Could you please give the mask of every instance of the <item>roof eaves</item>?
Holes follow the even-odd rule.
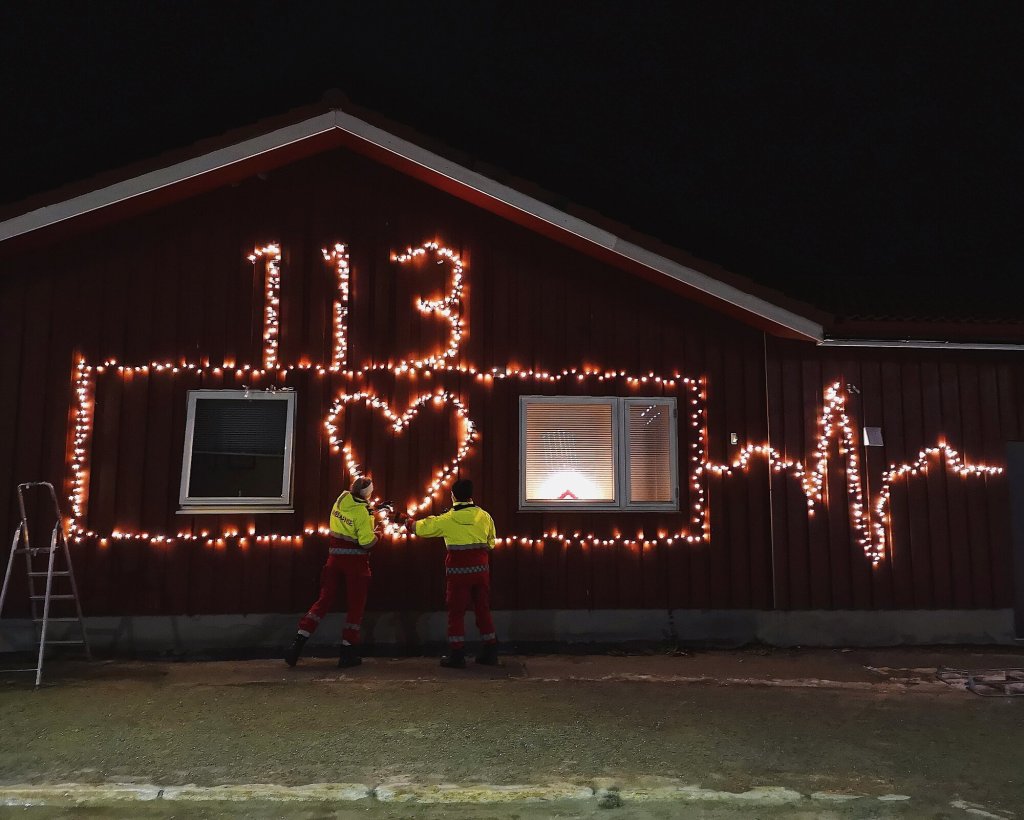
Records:
[[[989,351],[1024,352],[1024,343],[964,341],[934,339],[896,338],[837,338],[827,337],[818,344],[822,347],[840,348],[904,349],[911,350],[922,349],[956,351]]]
[[[638,244],[629,230],[609,230],[544,202],[537,198],[435,152],[345,110],[336,107],[317,113],[306,111],[304,118],[285,122],[237,141],[194,146],[201,150],[148,171],[49,202],[0,222],[0,244],[84,216],[187,183],[213,172],[249,164],[255,158],[338,131],[420,170],[423,177],[448,180],[448,185],[475,195],[474,199],[498,203],[506,213],[512,211],[548,229],[548,234],[573,237],[585,246],[599,249],[612,258],[626,260],[653,274],[663,276],[678,285],[707,296],[711,301],[728,307],[786,335],[818,342],[823,338],[823,324],[644,246],[661,247],[657,242]]]
[[[819,341],[823,338],[823,328],[821,324],[767,301],[627,240],[614,233],[550,205],[538,199],[421,147],[341,110],[334,110],[335,122],[338,127],[357,138],[371,143],[384,150],[489,198],[497,200],[515,210],[608,251],[618,256],[640,264],[677,282],[708,294],[715,298],[808,340]]]
[[[984,344],[1009,344],[1014,345],[1024,343],[1024,320],[973,320],[938,317],[928,319],[907,317],[861,318],[840,317],[826,328],[826,339],[851,339],[944,340],[957,343]]]
[[[29,211],[0,223],[0,243],[137,197],[153,193],[162,189],[286,146],[309,139],[334,128],[333,117],[328,112],[164,167],[61,201]]]

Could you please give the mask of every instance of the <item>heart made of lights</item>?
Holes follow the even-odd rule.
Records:
[[[403,433],[427,404],[447,405],[453,408],[459,421],[459,439],[455,453],[449,461],[436,471],[433,479],[425,488],[425,493],[407,512],[415,515],[429,508],[445,486],[449,484],[456,473],[460,463],[469,453],[476,438],[476,428],[461,400],[445,390],[421,395],[413,400],[401,415],[396,414],[385,400],[366,392],[344,393],[335,399],[325,421],[329,442],[333,452],[343,454],[347,471],[352,481],[364,474],[351,443],[341,440],[338,435],[339,417],[347,405],[358,403],[384,415],[396,434]],[[394,535],[400,528],[392,521],[388,509],[383,509],[380,514],[386,535]]]

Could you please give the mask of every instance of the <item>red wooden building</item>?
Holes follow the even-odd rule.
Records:
[[[670,639],[814,644],[1013,640],[1015,606],[1024,606],[1024,582],[1014,583],[1013,510],[1023,505],[1015,471],[1024,434],[1024,328],[840,322],[590,214],[557,209],[526,185],[482,175],[361,112],[322,109],[300,113],[22,205],[0,224],[0,376],[10,390],[0,408],[0,526],[10,533],[17,522],[13,488],[19,481],[48,480],[63,489],[75,566],[94,640],[121,650],[276,645],[315,596],[330,505],[356,472],[372,473],[380,497],[421,513],[447,507],[446,487],[457,473],[471,477],[502,538],[491,563],[500,637],[508,641]],[[414,645],[443,636],[442,544],[392,536],[375,548],[366,638],[370,643]],[[27,641],[26,621],[5,619],[0,649]],[[328,623],[317,638],[334,641],[337,631]]]

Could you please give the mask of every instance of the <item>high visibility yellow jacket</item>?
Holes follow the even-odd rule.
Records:
[[[373,524],[373,520],[366,501],[346,491],[339,496],[332,509],[330,520],[331,535],[336,539],[350,543],[355,546],[368,550],[376,543],[377,539]]]
[[[415,522],[415,534],[420,537],[443,537],[448,550],[477,548],[494,549],[496,534],[493,520],[486,511],[476,506],[472,501],[456,503],[451,510],[437,516],[431,516]]]

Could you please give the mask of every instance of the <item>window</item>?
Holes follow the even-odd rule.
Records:
[[[293,391],[269,392],[241,390],[195,390],[188,393],[187,422],[180,493],[182,512],[281,511],[290,507],[292,487],[292,454],[295,400]]]
[[[676,510],[678,507],[678,480],[676,400],[672,398],[559,397],[524,396],[520,398],[520,509]]]

